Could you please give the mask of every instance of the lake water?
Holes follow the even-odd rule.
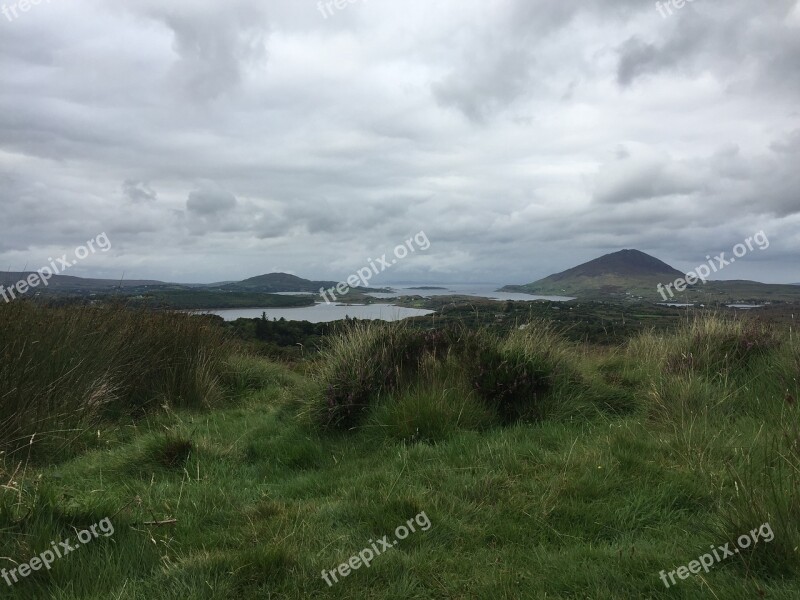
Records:
[[[352,318],[393,321],[430,314],[434,311],[401,307],[389,304],[357,305],[342,306],[320,302],[313,307],[285,308],[222,309],[202,312],[222,316],[227,322],[242,318],[260,318],[264,312],[270,320],[283,318],[290,321],[306,321],[317,323],[341,320],[348,316]],[[537,300],[568,301],[574,298],[558,296],[538,296],[518,293],[496,292],[503,284],[427,284],[410,283],[383,286],[397,291],[394,294],[374,293],[368,295],[380,299],[387,299],[413,295],[427,297],[450,295],[465,295],[501,301],[533,301]],[[312,295],[307,293],[284,293],[284,295]],[[417,286],[445,288],[443,289],[421,289]]]
[[[726,307],[747,310],[758,308],[762,308],[764,305],[742,304],[730,304]]]
[[[234,309],[225,309],[201,312],[222,316],[226,321],[233,321],[240,318],[260,318],[264,312],[269,320],[283,318],[289,321],[308,321],[314,323],[328,322],[342,320],[347,316],[353,318],[392,321],[400,320],[411,317],[422,316],[434,313],[433,311],[400,307],[392,305],[383,304],[340,306],[333,304],[320,303],[313,306],[296,308]]]
[[[396,293],[376,293],[368,295],[382,299],[395,298],[399,296],[409,296],[414,295],[429,298],[434,296],[455,295],[462,295],[480,297],[500,301],[527,301],[546,300],[560,302],[570,301],[575,298],[560,296],[542,296],[519,293],[499,292],[495,291],[505,285],[492,283],[476,284],[422,284],[410,283],[384,286],[396,290]],[[445,288],[443,289],[423,289],[414,286]]]
[[[754,309],[763,307],[765,305],[739,304],[728,304],[727,307],[732,308],[746,310]],[[683,303],[658,303],[659,305],[673,307],[693,307],[696,306],[692,303],[685,304]],[[705,305],[699,305],[702,307]]]

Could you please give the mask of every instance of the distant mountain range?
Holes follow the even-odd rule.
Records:
[[[144,288],[158,286],[171,286],[171,284],[153,280],[128,280],[122,279],[116,280],[85,278],[63,275],[56,275],[49,279],[47,287],[54,291],[70,291],[79,292],[84,291],[107,292],[119,289]],[[34,272],[16,272],[0,271],[0,285],[8,288],[20,281],[26,280]],[[46,289],[40,285],[39,289]]]
[[[214,284],[187,284],[169,283],[155,280],[93,279],[62,275],[55,275],[49,281],[47,286],[39,286],[38,291],[47,290],[66,292],[109,292],[117,290],[133,291],[174,290],[183,289],[188,290],[201,288],[207,291],[213,290],[258,292],[263,293],[296,292],[319,293],[320,288],[327,289],[339,283],[334,281],[312,281],[284,273],[272,273],[251,278],[238,282],[226,282]],[[0,284],[7,288],[26,278],[34,272],[0,272]]]
[[[664,302],[664,299],[657,288],[659,284],[665,286],[685,277],[685,274],[657,258],[635,249],[627,249],[605,255],[567,270],[521,286],[511,285],[503,287],[501,291],[516,292],[540,295],[558,295],[573,296],[584,299],[597,298],[640,299]],[[681,293],[674,292],[674,297],[667,294],[667,301],[682,302],[756,302],[780,300],[800,301],[800,290],[793,284],[781,285],[765,284],[757,282],[736,280],[732,281],[710,281],[705,284],[698,282]]]
[[[283,273],[271,273],[236,282],[224,282],[212,284],[182,284],[151,280],[128,280],[92,279],[61,275],[56,275],[49,279],[47,286],[41,285],[30,289],[24,296],[90,297],[98,296],[119,295],[153,305],[180,308],[291,307],[314,305],[315,298],[279,295],[284,293],[318,295],[321,289],[330,289],[340,283],[335,281],[314,281]],[[0,285],[9,288],[28,278],[33,272],[0,272]],[[354,288],[350,291],[357,296],[364,292],[387,291],[382,288]]]
[[[115,294],[143,299],[142,301],[182,308],[210,307],[295,306],[313,304],[314,299],[276,295],[283,293],[317,295],[321,289],[329,289],[337,285],[337,281],[315,281],[284,273],[270,273],[235,282],[223,282],[211,284],[178,284],[154,280],[92,279],[63,275],[52,276],[47,287],[41,286],[31,290],[25,295],[86,296]],[[574,296],[583,299],[608,299],[664,301],[656,286],[670,284],[686,275],[662,261],[639,250],[628,249],[605,255],[562,272],[554,274],[529,284],[505,286],[502,291],[542,295]],[[800,284],[774,285],[748,281],[711,281],[706,284],[698,283],[665,300],[677,302],[727,302],[800,301]],[[28,277],[32,272],[0,272],[0,284],[8,288]],[[353,288],[353,292],[360,301],[359,293],[389,291],[382,288]]]

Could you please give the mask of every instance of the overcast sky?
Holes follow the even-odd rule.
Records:
[[[192,282],[233,280],[275,271],[340,280],[423,229],[432,246],[403,260],[373,283],[416,281],[525,283],[623,247],[640,249],[686,271],[763,229],[772,244],[727,267],[722,278],[800,283],[800,0],[696,0],[664,18],[650,0],[362,0],[329,10],[312,0],[46,0],[0,18],[0,270],[33,270],[105,231],[113,250],[88,257],[70,271],[73,275]]]

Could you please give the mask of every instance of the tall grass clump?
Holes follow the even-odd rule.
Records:
[[[768,355],[780,347],[783,341],[771,326],[751,318],[735,318],[717,315],[701,315],[683,325],[677,331],[664,335],[644,334],[630,343],[631,357],[648,360],[657,363],[658,368],[669,373],[696,373],[710,378],[742,375],[760,358]]]
[[[204,318],[180,313],[159,313],[115,307],[49,307],[29,302],[14,302],[0,307],[0,446],[7,451],[35,442],[72,438],[79,431],[107,417],[125,414],[139,415],[157,406],[198,407],[213,404],[221,395],[217,377],[228,351],[222,330]]]
[[[783,338],[769,325],[748,317],[735,318],[711,314],[698,316],[671,333],[644,333],[630,341],[626,350],[626,357],[636,368],[641,379],[648,381],[651,415],[659,420],[680,421],[713,415],[718,418],[762,411],[761,401],[772,396],[767,374],[778,363],[783,364],[788,349]]]
[[[441,355],[447,352],[451,342],[449,333],[440,331],[422,332],[413,330],[401,322],[385,323],[356,323],[349,326],[340,333],[327,337],[327,346],[322,350],[323,360],[316,378],[323,389],[325,405],[322,414],[316,415],[325,425],[346,428],[356,426],[368,408],[382,395],[397,390],[399,386],[417,371],[422,357],[428,354]]]
[[[764,576],[800,576],[800,409],[793,400],[787,403],[778,428],[769,432],[766,443],[748,452],[738,464],[732,464],[730,468],[734,484],[730,501],[726,504],[716,525],[717,532],[721,538],[731,540],[764,523],[769,523],[776,536],[770,543],[759,544],[743,557],[748,568]]]
[[[744,532],[746,526],[753,527],[768,521],[775,532],[775,539],[747,556],[747,566],[763,575],[782,576],[800,576],[800,402],[800,344],[791,337],[783,343],[781,351],[763,364],[761,388],[770,391],[774,398],[768,410],[760,411],[759,421],[764,423],[766,442],[757,445],[745,455],[745,459],[731,465],[735,494],[723,513],[719,526],[721,531],[732,536],[737,532]]]
[[[473,387],[481,398],[496,411],[503,422],[509,424],[519,420],[539,420],[545,416],[545,398],[556,392],[564,392],[568,386],[577,386],[580,380],[572,367],[575,352],[551,324],[543,321],[534,321],[500,339],[490,332],[479,331],[467,336],[461,354]]]
[[[422,359],[418,377],[407,386],[378,404],[371,412],[366,427],[381,437],[412,443],[434,443],[445,439],[459,431],[467,430],[478,431],[490,428],[499,424],[498,414],[481,399],[462,373],[463,366],[454,355],[439,358],[429,355]]]
[[[689,461],[695,473],[707,477],[710,485],[719,485],[720,503],[718,514],[708,524],[709,533],[720,542],[727,541],[735,548],[737,538],[768,522],[776,535],[770,543],[762,541],[737,554],[737,562],[749,573],[764,577],[796,576],[800,571],[800,434],[800,407],[797,403],[800,354],[791,339],[750,315],[733,318],[713,315],[700,315],[669,334],[644,333],[629,343],[626,356],[631,364],[637,364],[638,375],[649,391],[651,418],[674,429],[675,456]],[[725,470],[718,469],[719,461],[724,461]]]
[[[242,396],[250,392],[262,390],[271,387],[291,387],[295,385],[298,378],[286,366],[255,355],[234,353],[224,361],[220,379],[222,384],[235,396]]]
[[[414,330],[404,323],[374,324],[355,324],[339,335],[331,337],[323,356],[318,378],[325,404],[317,406],[317,419],[325,425],[347,429],[359,425],[368,410],[382,399],[399,396],[404,406],[411,406],[421,391],[421,383],[425,378],[422,367],[426,365],[445,380],[447,371],[457,373],[458,380],[453,387],[480,400],[505,424],[522,419],[536,420],[544,414],[543,401],[555,390],[563,390],[565,384],[577,382],[570,365],[571,348],[548,323],[537,322],[504,338],[485,330],[471,331],[461,328],[427,331]],[[439,390],[440,386],[434,386],[438,391],[426,395],[430,401],[441,405],[453,393]],[[443,412],[432,405],[431,411]],[[411,387],[419,393],[408,392]]]

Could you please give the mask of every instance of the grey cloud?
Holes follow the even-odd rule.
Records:
[[[636,79],[649,74],[658,74],[664,71],[679,69],[690,70],[695,56],[701,52],[707,39],[706,23],[697,15],[685,13],[680,15],[680,25],[674,29],[663,43],[648,42],[635,35],[628,39],[618,48],[619,60],[617,71],[617,82],[624,87],[631,85]]]
[[[756,12],[751,2],[744,0],[734,0],[724,4],[694,2],[685,6],[666,19],[659,18],[661,27],[645,36],[637,32],[618,47],[619,55],[617,79],[620,86],[629,86],[644,75],[657,75],[672,71],[681,71],[698,76],[702,73],[712,73],[729,84],[732,90],[752,89],[757,86],[768,86],[786,93],[800,91],[800,65],[796,59],[800,44],[796,23],[792,24],[787,16],[796,5],[796,0],[778,0],[760,5]],[[742,70],[743,63],[749,63],[757,68],[750,76],[745,76]]]
[[[141,202],[150,202],[156,200],[158,196],[156,192],[152,189],[148,183],[140,181],[130,180],[125,180],[122,185],[122,190],[125,197],[132,202],[136,203]]]
[[[655,45],[642,41],[637,37],[633,37],[625,42],[620,49],[620,58],[617,77],[618,81],[621,85],[626,86],[632,82],[639,76],[651,70],[656,63],[659,56],[659,52]]]
[[[795,154],[800,153],[800,129],[798,129],[783,138],[772,143],[770,147],[774,152],[784,154]]]
[[[211,187],[207,187],[192,191],[189,195],[186,204],[188,211],[197,215],[212,215],[221,212],[226,212],[235,208],[237,204],[237,199],[231,192]]]
[[[402,275],[522,282],[620,247],[637,247],[667,260],[688,260],[755,226],[782,233],[784,246],[752,276],[787,278],[797,257],[798,191],[800,10],[796,2],[773,0],[754,9],[751,0],[698,1],[669,19],[661,19],[652,2],[552,0],[453,0],[355,3],[333,19],[321,19],[314,2],[237,0],[140,0],[115,4],[93,0],[40,5],[11,25],[0,20],[0,220],[7,227],[0,239],[0,265],[38,264],[60,248],[62,253],[105,229],[121,251],[83,268],[144,278],[215,281],[280,269],[319,279],[362,266],[365,259],[424,229],[433,242],[429,254],[404,266]]]
[[[620,154],[617,150],[617,160],[603,167],[598,175],[594,199],[601,204],[617,204],[643,200],[650,200],[675,195],[684,195],[699,192],[703,183],[697,172],[698,167],[677,162],[665,155],[650,152],[642,156],[633,157],[625,154]]]
[[[213,99],[239,85],[249,67],[262,64],[266,59],[266,43],[269,27],[264,11],[259,3],[234,0],[224,3],[210,3],[186,2],[182,0],[166,4],[147,1],[140,9],[147,15],[165,24],[173,32],[173,48],[178,58],[173,70],[173,74],[187,96],[195,100],[206,100]]]
[[[501,108],[505,108],[530,90],[531,78],[531,69],[534,59],[529,50],[521,47],[507,47],[500,53],[483,53],[481,48],[473,48],[470,52],[471,56],[464,58],[470,66],[468,74],[461,71],[453,72],[441,81],[433,84],[434,95],[443,106],[452,106],[460,110],[473,121],[482,122],[490,114]]]

